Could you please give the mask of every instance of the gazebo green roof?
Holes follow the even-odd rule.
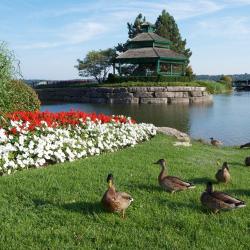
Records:
[[[155,33],[151,32],[144,32],[137,35],[137,36],[130,40],[130,44],[132,42],[140,42],[151,41],[158,42],[162,43],[171,44],[171,41],[160,36]]]
[[[184,61],[186,60],[186,57],[170,49],[161,48],[155,47],[147,47],[145,48],[130,49],[119,55],[116,59],[119,61],[124,61],[127,59],[141,59],[145,58],[158,59],[174,59]]]
[[[115,62],[119,62],[119,71],[121,75],[121,64],[125,63],[128,64],[151,65],[155,65],[155,73],[160,74],[173,76],[180,75],[184,75],[184,66],[187,62],[187,58],[183,54],[173,51],[170,47],[172,43],[169,39],[164,38],[153,32],[153,26],[148,23],[143,23],[142,28],[143,32],[138,34],[132,39],[128,43],[128,50],[121,54],[116,57]]]

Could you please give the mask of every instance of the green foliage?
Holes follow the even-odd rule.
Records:
[[[159,35],[171,41],[172,42],[171,47],[171,49],[175,51],[185,55],[188,59],[191,57],[192,53],[190,49],[186,49],[186,39],[183,40],[179,31],[178,25],[175,21],[174,17],[169,14],[169,13],[164,10],[162,12],[158,17],[155,24],[156,30],[155,32]]]
[[[78,59],[78,65],[75,67],[79,70],[79,75],[83,77],[89,76],[93,77],[100,83],[106,80],[108,72],[109,72],[111,66],[116,55],[116,53],[114,49],[108,48],[110,49],[95,51],[90,51],[83,60]]]
[[[5,85],[5,91],[0,91],[0,113],[1,113],[25,110],[30,111],[39,110],[40,106],[40,102],[36,93],[34,90],[23,82],[19,80],[10,80],[12,81],[8,81]]]
[[[134,38],[136,35],[142,32],[141,26],[145,21],[146,23],[146,17],[144,16],[140,13],[135,19],[134,23],[133,24],[131,23],[127,23],[128,31],[128,35],[130,39]]]
[[[0,112],[10,112],[20,110],[37,110],[40,106],[40,102],[34,90],[22,82],[23,81],[16,80],[20,75],[19,62],[15,58],[14,53],[8,49],[6,43],[2,42],[0,44]]]
[[[220,83],[221,82],[227,85],[227,87],[231,89],[232,87],[232,83],[233,81],[231,76],[223,75],[222,75],[220,79]]]
[[[201,86],[202,86],[206,87],[209,93],[214,94],[225,93],[231,91],[231,88],[226,84],[221,82],[209,81],[195,81]]]
[[[1,90],[4,86],[4,85],[12,79],[16,77],[19,73],[19,68],[15,66],[16,62],[17,62],[15,58],[14,53],[8,49],[7,44],[4,42],[0,42],[0,84]]]
[[[194,80],[195,76],[195,73],[194,75],[193,70],[191,66],[189,66],[191,65],[187,66],[185,72],[185,76],[187,76],[190,80]]]
[[[34,249],[170,249],[248,249],[250,244],[249,230],[250,196],[249,183],[250,171],[241,164],[250,151],[229,147],[217,148],[192,141],[193,147],[173,147],[174,138],[158,135],[150,141],[142,144],[113,153],[109,153],[73,162],[69,162],[31,171],[20,171],[13,175],[1,177],[0,188],[0,227],[2,228],[0,245],[0,249],[27,249],[27,245]],[[224,191],[246,202],[247,206],[237,210],[213,215],[203,208],[200,202],[200,195],[204,191],[206,181],[214,180],[214,175],[218,168],[216,160],[231,162],[230,169],[232,177],[232,182],[226,185],[222,184],[213,184],[216,190]],[[127,210],[125,219],[121,219],[119,215],[105,212],[100,205],[101,198],[107,188],[106,177],[109,172],[113,173],[115,185],[118,190],[128,192],[134,198],[134,202]],[[166,158],[169,165],[169,174],[180,177],[195,184],[195,189],[177,193],[172,195],[163,191],[158,184],[157,177],[160,171],[160,167],[151,163],[161,158]]]

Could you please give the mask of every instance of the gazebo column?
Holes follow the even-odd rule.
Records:
[[[157,60],[156,63],[156,73],[159,74],[160,70],[160,60]]]
[[[119,62],[119,74],[121,77],[121,62]]]
[[[113,64],[113,75],[115,75],[115,61]]]
[[[184,64],[182,64],[182,74],[184,77]]]
[[[170,74],[172,77],[173,73],[173,64],[171,62],[170,67]]]

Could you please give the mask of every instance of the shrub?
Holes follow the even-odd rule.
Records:
[[[226,75],[222,75],[220,79],[220,82],[225,84],[227,87],[227,88],[231,89],[232,87],[232,80],[233,82],[232,77]]]
[[[0,94],[0,113],[10,112],[23,110],[30,111],[39,110],[40,106],[40,102],[36,93],[33,89],[20,80],[12,80],[5,83],[4,88],[1,89]]]

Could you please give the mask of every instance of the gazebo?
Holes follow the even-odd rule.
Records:
[[[139,34],[128,42],[128,50],[121,54],[116,57],[115,62],[119,64],[118,70],[120,75],[123,75],[122,68],[123,65],[133,65],[138,67],[143,66],[144,71],[140,72],[136,72],[132,75],[145,76],[159,75],[170,76],[180,76],[184,75],[185,65],[188,61],[185,56],[170,49],[171,41],[160,36],[154,33],[154,27],[149,23],[143,23],[141,26],[143,32]]]

